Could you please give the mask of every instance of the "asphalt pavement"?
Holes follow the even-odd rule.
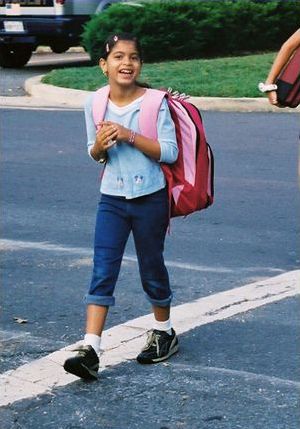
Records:
[[[82,428],[87,426],[119,429],[144,428],[148,429],[199,428],[296,429],[298,424],[299,370],[296,351],[299,346],[299,320],[296,297],[292,296],[249,311],[239,310],[240,299],[235,304],[238,314],[187,331],[180,336],[181,351],[167,363],[153,367],[140,367],[132,360],[109,366],[100,375],[99,382],[92,384],[72,380],[60,387],[45,388],[45,392],[1,407],[0,412],[3,428]],[[92,239],[96,207],[99,196],[99,167],[88,158],[85,148],[83,111],[10,109],[2,110],[3,163],[2,176],[3,191],[2,250],[4,295],[1,372],[6,373],[27,363],[32,364],[39,359],[80,339],[83,332],[84,308],[82,301],[90,276]],[[172,223],[171,234],[167,239],[165,256],[175,294],[174,307],[230,290],[233,296],[238,287],[293,271],[299,267],[299,253],[297,249],[299,198],[297,186],[297,154],[298,114],[203,112],[208,138],[216,156],[216,203],[210,208],[185,219],[175,219]],[[132,240],[128,244],[116,294],[117,305],[111,312],[106,328],[118,326],[150,312],[141,290]],[[23,319],[27,323],[20,324],[13,318]]]
[[[183,307],[183,319],[174,318],[175,327],[180,333],[180,352],[166,363],[155,366],[140,366],[122,349],[131,345],[123,337],[126,323],[147,314],[150,310],[141,290],[133,243],[129,239],[116,292],[117,305],[110,313],[107,325],[107,343],[120,333],[120,343],[106,347],[102,360],[103,369],[96,384],[66,378],[59,361],[49,358],[49,374],[43,375],[42,360],[80,340],[83,334],[84,308],[82,300],[90,278],[94,221],[99,192],[99,166],[86,155],[84,121],[81,105],[74,105],[69,92],[65,92],[66,102],[56,104],[45,96],[51,88],[46,88],[42,96],[10,97],[10,108],[1,108],[2,160],[1,178],[3,199],[1,222],[3,234],[0,242],[3,292],[1,356],[1,404],[11,391],[16,397],[0,408],[1,429],[71,428],[156,429],[297,429],[299,420],[299,396],[300,378],[297,354],[299,347],[299,303],[296,290],[284,276],[298,272],[300,257],[297,243],[299,235],[298,215],[300,206],[297,175],[299,116],[296,112],[265,113],[219,112],[204,109],[203,117],[208,139],[214,151],[216,163],[216,202],[211,208],[183,219],[173,219],[171,227],[171,235],[167,237],[165,255],[175,296],[173,305],[177,308],[200,300],[194,314]],[[31,381],[27,371],[37,367]],[[31,108],[20,108],[20,98],[25,99],[24,105]],[[238,289],[250,284],[250,292]],[[276,282],[283,288],[276,293]],[[247,110],[254,109],[250,99]],[[257,293],[267,287],[260,298]],[[45,104],[54,109],[37,107]],[[248,104],[243,99],[238,106]],[[228,300],[221,294],[228,293]]]
[[[38,48],[33,54],[30,60],[26,65],[26,66],[20,69],[6,69],[0,68],[0,95],[7,97],[25,97],[27,94],[24,85],[24,81],[32,77],[49,73],[53,68],[57,69],[67,67],[71,67],[86,66],[90,64],[89,55],[79,48],[71,48],[66,53],[58,54],[53,53],[50,49],[44,48]]]

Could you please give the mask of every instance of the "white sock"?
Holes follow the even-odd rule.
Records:
[[[158,321],[155,319],[154,318],[154,323],[153,328],[157,330],[164,331],[168,333],[170,336],[172,333],[172,326],[171,319],[169,319],[166,321]]]
[[[97,335],[86,333],[84,337],[84,345],[88,345],[92,346],[96,353],[98,354],[100,350],[101,338],[102,337]]]

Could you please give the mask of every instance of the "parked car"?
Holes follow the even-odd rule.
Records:
[[[91,15],[100,12],[104,10],[114,3],[124,2],[127,0],[0,0],[0,66],[8,68],[19,68],[25,65],[29,60],[34,50],[40,45],[50,46],[53,52],[60,53],[65,52],[69,47],[79,45],[83,24],[88,21]]]

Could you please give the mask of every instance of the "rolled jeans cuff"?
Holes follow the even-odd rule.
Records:
[[[146,294],[146,296],[148,300],[152,305],[160,307],[166,307],[170,306],[173,296],[173,294],[172,294],[167,298],[163,300],[159,300],[150,298],[149,295]]]
[[[86,294],[84,298],[84,301],[87,305],[90,304],[102,306],[114,306],[115,304],[115,298],[110,296],[102,296],[96,295]]]

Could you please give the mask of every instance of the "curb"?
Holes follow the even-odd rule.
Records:
[[[83,109],[86,99],[93,92],[66,88],[40,83],[44,75],[39,75],[26,80],[24,85],[25,91],[31,96],[27,97],[1,97],[1,106],[26,107],[51,107],[75,109]],[[300,113],[300,105],[297,109],[285,108],[281,109],[270,105],[267,98],[232,98],[210,97],[190,97],[189,101],[202,111],[244,112],[251,112]]]
[[[86,91],[67,88],[63,88],[51,85],[40,83],[44,75],[40,75],[28,79],[25,81],[24,88],[27,93],[36,100],[38,100],[38,98],[41,103],[45,102],[51,105],[60,107],[79,108],[83,108],[87,97],[93,92]]]
[[[42,54],[51,54],[53,53],[52,49],[48,46],[45,46],[41,45],[43,46],[38,46],[34,53],[41,55]],[[83,47],[77,46],[73,47],[71,47],[65,52],[70,53],[86,53],[86,52]]]

